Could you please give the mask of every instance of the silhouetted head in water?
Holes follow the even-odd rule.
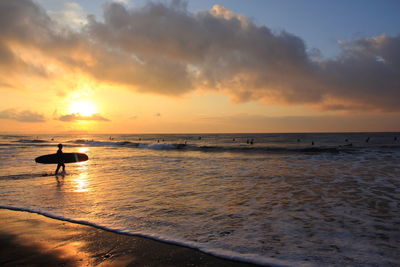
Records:
[[[61,150],[63,147],[63,145],[62,144],[58,144],[58,148]]]

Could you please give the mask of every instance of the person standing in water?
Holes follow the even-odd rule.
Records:
[[[58,175],[58,170],[59,172],[60,167],[62,167],[62,173],[65,173],[65,166],[64,162],[62,149],[63,145],[62,144],[58,144],[58,149],[56,154],[57,156],[58,162],[57,167],[55,173],[55,175]]]

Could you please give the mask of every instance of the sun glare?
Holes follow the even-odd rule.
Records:
[[[78,100],[80,101],[75,101],[70,104],[68,110],[69,108],[69,113],[78,114],[79,114],[82,116],[90,116],[96,113],[96,108],[94,104],[88,101],[82,100]]]

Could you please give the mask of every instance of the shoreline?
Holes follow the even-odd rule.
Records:
[[[259,266],[254,264],[221,258],[200,251],[196,249],[159,241],[144,237],[130,235],[111,231],[93,226],[61,220],[32,212],[9,209],[2,207],[0,211],[0,252],[0,264],[6,266],[24,265],[35,266],[156,266],[232,266],[236,267]]]

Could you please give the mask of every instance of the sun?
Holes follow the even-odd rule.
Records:
[[[69,108],[68,106],[69,113],[76,114],[78,114],[82,116],[90,116],[97,113],[96,107],[92,102],[85,100],[78,100],[70,103]]]

